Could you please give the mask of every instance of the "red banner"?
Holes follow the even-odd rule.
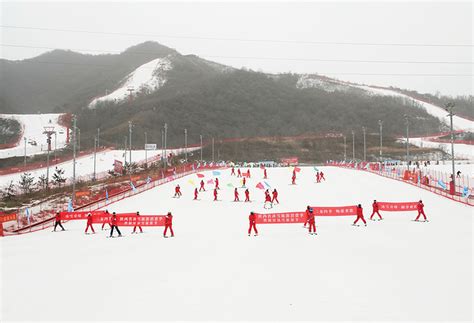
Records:
[[[161,215],[142,215],[138,216],[133,213],[128,214],[117,214],[117,226],[165,226],[165,217],[167,216]]]
[[[75,192],[75,196],[77,197],[88,196],[90,195],[90,191],[77,191],[79,192]]]
[[[255,213],[256,217],[256,224],[264,224],[287,223],[304,223],[306,220],[306,216],[305,212],[287,212],[285,213],[277,213],[261,214]]]
[[[291,165],[297,165],[298,163],[298,157],[291,157],[287,158],[283,158],[281,159],[281,163]]]
[[[378,202],[379,208],[379,210],[384,211],[417,211],[417,208],[418,202]]]
[[[17,214],[13,213],[14,214],[2,214],[0,217],[0,223],[2,223],[12,221],[16,221],[17,219]]]
[[[74,212],[61,212],[60,214],[61,220],[67,220],[65,221],[76,220],[86,220],[89,213],[91,213],[93,217],[96,217],[97,215],[101,215],[105,214],[105,211],[80,211]]]
[[[357,207],[358,206],[354,205],[352,206],[348,206],[326,207],[312,207],[314,212],[315,216],[352,216],[357,214]]]

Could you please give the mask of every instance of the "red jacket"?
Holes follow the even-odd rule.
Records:
[[[249,220],[250,224],[255,224],[256,218],[255,214],[250,214],[249,216]]]
[[[60,221],[61,219],[61,215],[59,212],[57,215],[56,213],[55,219],[56,221]]]
[[[247,184],[246,183],[246,179],[247,178],[243,177],[243,185]]]
[[[377,202],[375,202],[372,204],[373,208],[374,213],[375,212],[379,210],[379,206]]]
[[[217,189],[214,189],[214,195],[216,198],[217,194]]]
[[[357,216],[359,217],[363,217],[363,210],[361,206],[361,208],[357,207]]]
[[[202,179],[200,183],[201,187],[204,187],[204,183],[205,184],[203,180]]]
[[[265,198],[265,202],[271,202],[271,198],[269,194],[266,194]]]
[[[234,191],[234,195],[237,199],[239,196],[239,194],[237,190]]]
[[[248,199],[249,195],[249,191],[247,189],[245,192],[245,195]]]
[[[417,207],[418,211],[423,211],[424,205],[423,203],[418,203]]]
[[[112,216],[111,220],[111,224],[112,226],[116,226],[117,220],[116,216]]]
[[[165,220],[165,225],[172,225],[172,220],[173,216],[171,215],[166,215]]]
[[[315,221],[315,216],[313,212],[309,212],[309,211],[307,212],[308,218],[308,222],[310,223],[314,223]]]
[[[91,225],[93,221],[91,220],[93,220],[92,216],[88,216],[87,219],[87,224],[90,225]]]
[[[272,192],[273,198],[277,198],[278,196],[278,192],[276,191],[274,191]]]
[[[178,186],[175,187],[175,191],[177,194],[180,190],[180,187]]]

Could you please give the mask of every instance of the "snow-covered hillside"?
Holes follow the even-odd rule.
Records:
[[[429,137],[418,137],[416,138],[410,138],[409,143],[419,147],[424,147],[431,148],[440,149],[449,154],[451,154],[451,143],[442,143],[429,140]],[[454,143],[454,154],[456,158],[474,160],[474,147],[473,145]],[[405,142],[406,139],[401,139],[399,140]]]
[[[138,93],[150,93],[157,90],[165,84],[166,80],[166,72],[172,69],[172,65],[169,57],[158,58],[151,61],[140,66],[127,76],[120,83],[120,87],[112,92],[104,96],[96,98],[88,105],[92,109],[98,102],[105,101],[110,101],[119,102],[128,98],[130,94],[129,90],[133,90],[131,94],[135,95]]]
[[[52,149],[56,148],[59,149],[66,147],[67,131],[68,129],[58,124],[59,117],[63,114],[0,114],[0,118],[17,120],[21,125],[23,132],[22,138],[16,147],[4,149],[0,149],[0,159],[20,156],[24,156],[25,152],[25,143],[23,139],[25,136],[27,140],[26,147],[26,155],[29,156],[44,153],[47,151],[47,137],[43,132],[45,131],[45,127],[53,127],[57,134],[52,136]]]
[[[124,238],[108,239],[96,224],[96,235],[84,235],[85,222],[71,222],[64,224],[68,231],[53,233],[49,230],[1,239],[2,255],[2,320],[79,320],[252,321],[472,321],[472,283],[473,227],[472,208],[410,185],[365,172],[321,166],[328,181],[316,185],[313,168],[303,168],[298,174],[297,185],[290,185],[291,170],[287,168],[268,169],[268,183],[280,192],[280,203],[271,212],[300,211],[307,205],[329,206],[363,204],[366,218],[370,217],[371,203],[374,198],[383,201],[416,201],[422,198],[430,222],[413,222],[416,212],[382,212],[384,221],[368,221],[368,227],[351,227],[354,217],[316,217],[318,236],[312,236],[299,224],[257,225],[260,235],[256,237],[247,237],[248,215],[251,210],[263,212],[263,192],[254,187],[262,178],[262,169],[252,169],[252,177],[249,181],[252,203],[233,202],[233,186],[239,185],[240,180],[229,176],[230,170],[223,170],[218,202],[212,202],[212,191],[201,193],[199,202],[192,200],[193,183],[199,182],[195,174],[110,205],[108,210],[122,212],[139,211],[143,214],[163,214],[172,210],[175,238],[162,239],[163,228],[144,228],[144,234],[131,235],[132,227],[121,227]],[[183,195],[180,199],[171,198],[176,184],[181,184]],[[208,171],[205,180],[215,177]]]

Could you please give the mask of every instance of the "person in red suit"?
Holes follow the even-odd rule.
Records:
[[[308,220],[307,220],[309,224],[309,234],[314,235],[318,234],[316,232],[315,220],[315,216],[312,208],[309,208],[308,213]]]
[[[90,229],[91,227],[92,233],[96,234],[95,233],[92,223],[93,223],[92,221],[92,217],[91,213],[88,213],[87,216],[87,225],[85,231],[86,235],[90,226]]]
[[[272,193],[272,198],[271,202],[274,203],[275,203],[275,202],[279,204],[278,197],[278,193],[276,189],[274,189],[274,191]]]
[[[110,222],[106,222],[102,223],[102,230],[104,230],[105,225],[108,224],[110,229],[111,227],[110,220],[108,221]],[[107,210],[105,211],[106,215],[107,217],[108,215],[109,219],[110,219],[109,211]]]
[[[61,219],[60,212],[56,212],[55,220],[54,231],[56,231],[57,226],[60,226],[62,230],[62,231],[66,231],[65,230],[61,223]]]
[[[364,223],[366,227],[367,225],[367,224],[364,218],[363,213],[363,209],[361,205],[362,204],[358,204],[357,209],[357,217],[353,224],[354,225],[356,225],[359,220],[362,220]]]
[[[373,211],[370,217],[370,220],[373,220],[373,217],[376,213],[379,217],[379,220],[382,220],[383,219],[379,212],[379,206],[377,201],[375,199],[372,205],[373,209]]]
[[[306,229],[306,225],[308,224],[309,217],[309,214],[310,206],[307,206],[305,213],[305,221],[304,226]]]
[[[214,190],[214,201],[217,201],[218,194],[217,189],[216,187]]]
[[[267,179],[267,171],[265,167],[264,170],[264,179]]]
[[[231,172],[231,176],[234,175],[235,175],[235,169],[236,168],[232,167]]]
[[[321,171],[320,174],[320,178],[321,182],[323,179],[325,181],[324,173]]]
[[[111,230],[110,237],[113,237],[114,228],[117,232],[119,237],[121,237],[122,236],[120,231],[117,225],[117,221],[116,214],[117,213],[113,212],[111,220]]]
[[[266,190],[265,193],[265,203],[272,203],[272,199],[268,190]]]
[[[204,184],[205,186],[204,180],[201,180],[200,184],[200,188],[199,191],[205,191],[205,189]]]
[[[234,191],[234,202],[236,202],[240,201],[239,198],[239,193],[237,188],[235,188]]]
[[[316,174],[316,179],[317,183],[320,183],[320,174],[318,171]]]
[[[248,189],[246,189],[245,192],[245,202],[250,202],[250,194]]]
[[[239,168],[237,172],[237,177],[242,177],[241,171]]]
[[[247,172],[247,177],[250,179],[251,178],[250,169],[248,169]]]
[[[182,195],[180,190],[180,186],[178,184],[175,188],[175,193],[174,197],[180,197]]]
[[[296,174],[297,173],[293,172],[292,179],[292,185],[295,185],[296,183]]]
[[[136,233],[136,228],[138,227],[140,229],[140,233],[143,233],[142,227],[140,226],[134,226],[132,234],[135,233]],[[136,215],[137,217],[141,215],[139,213],[137,210]]]
[[[197,200],[198,196],[198,190],[199,189],[195,188],[194,193],[194,200]]]
[[[421,199],[418,203],[417,207],[418,213],[417,217],[416,217],[415,221],[419,221],[420,216],[423,215],[425,223],[426,222],[428,222],[427,218],[424,212],[424,205]]]
[[[169,211],[165,217],[165,227],[163,235],[165,239],[166,237],[167,239],[167,232],[168,228],[170,229],[171,237],[174,237],[174,233],[172,227],[172,220],[173,216],[172,215]]]
[[[249,216],[249,223],[248,236],[250,236],[251,235],[252,227],[255,233],[254,236],[257,236],[258,234],[258,232],[256,226],[256,214],[255,216],[254,212],[251,212]]]
[[[219,184],[219,180],[220,179],[216,178],[215,183],[215,189],[220,189]]]
[[[247,178],[243,177],[242,182],[242,186],[243,188],[246,187],[246,179]]]

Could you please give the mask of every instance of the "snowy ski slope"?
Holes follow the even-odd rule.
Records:
[[[473,209],[418,188],[365,172],[321,166],[328,180],[320,184],[314,183],[314,169],[305,167],[299,172],[296,186],[290,185],[291,170],[287,168],[268,169],[268,183],[280,191],[280,203],[272,212],[303,210],[307,204],[325,206],[363,204],[366,218],[370,215],[370,204],[374,198],[383,201],[413,201],[423,199],[430,223],[412,222],[417,213],[382,213],[384,221],[368,221],[368,227],[351,227],[354,217],[317,218],[318,236],[310,236],[300,224],[282,224],[258,225],[260,237],[247,237],[248,213],[252,210],[263,212],[263,192],[254,187],[262,177],[261,169],[253,169],[249,185],[253,204],[233,203],[233,189],[226,184],[238,185],[239,180],[229,176],[230,170],[223,171],[218,202],[212,202],[211,190],[200,195],[200,201],[192,201],[193,186],[189,181],[199,182],[197,176],[192,175],[110,205],[108,210],[122,212],[140,211],[144,214],[163,214],[168,211],[174,212],[175,238],[163,239],[162,228],[145,228],[145,234],[130,235],[132,228],[121,228],[124,238],[107,239],[106,234],[96,225],[96,235],[84,235],[85,222],[66,222],[67,231],[55,233],[48,231],[1,239],[2,257],[2,320],[252,320],[280,321],[284,320],[379,321],[472,321],[472,295]],[[174,186],[179,183],[184,194],[181,199],[173,199]],[[214,178],[208,171],[205,179]]]
[[[22,139],[16,147],[4,149],[0,149],[0,159],[20,156],[24,156],[25,150],[25,146],[23,138],[27,138],[26,152],[27,156],[45,153],[47,149],[46,136],[43,132],[45,131],[44,126],[54,126],[54,130],[57,131],[56,137],[52,135],[52,150],[56,146],[58,150],[66,146],[67,130],[68,129],[58,124],[58,119],[63,114],[0,114],[0,118],[17,120],[21,124],[23,131]],[[31,143],[36,141],[36,146]],[[58,143],[54,143],[56,139]]]

